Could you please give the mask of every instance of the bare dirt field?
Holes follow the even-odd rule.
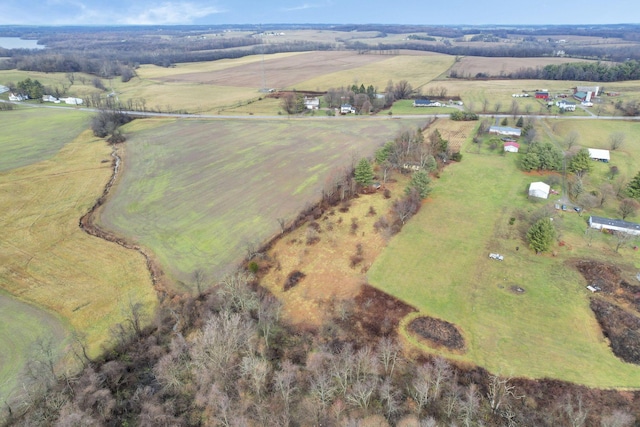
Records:
[[[497,58],[468,56],[463,58],[453,66],[451,70],[457,72],[458,76],[470,77],[474,77],[479,73],[484,73],[490,76],[499,76],[508,74],[524,68],[531,68],[542,67],[552,64],[558,64],[576,62],[588,62],[582,59],[556,57],[534,58],[515,58],[505,57]]]
[[[210,84],[224,86],[247,87],[254,87],[259,88],[263,86],[263,70],[267,87],[279,88],[292,86],[299,82],[305,81],[328,73],[356,68],[384,60],[389,57],[380,55],[360,55],[351,51],[323,51],[321,52],[310,52],[289,57],[272,59],[245,64],[239,66],[211,72],[198,72],[159,78],[159,81]]]

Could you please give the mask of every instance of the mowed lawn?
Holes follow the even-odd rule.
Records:
[[[78,136],[89,124],[90,117],[86,112],[48,109],[25,108],[8,111],[0,111],[2,126],[0,133],[0,172],[27,165],[53,157],[61,148],[64,144]]]
[[[233,269],[246,253],[247,243],[256,246],[280,230],[277,217],[291,221],[307,205],[318,200],[329,176],[362,157],[372,155],[381,144],[393,138],[402,129],[415,129],[426,120],[406,120],[334,117],[323,120],[281,120],[173,121],[148,119],[135,122],[124,129],[128,136],[123,177],[101,214],[101,221],[105,226],[133,239],[152,250],[173,277],[190,286],[192,272],[202,268],[212,280]]]
[[[58,347],[56,350],[60,351],[68,333],[62,321],[56,316],[32,305],[21,302],[0,290],[0,399],[9,399],[12,392],[18,384],[18,374],[24,369],[33,345],[38,339],[51,338],[53,343],[57,343]]]
[[[110,339],[110,329],[118,322],[124,321],[129,303],[141,302],[151,311],[156,307],[157,300],[143,257],[112,243],[90,236],[79,228],[79,218],[86,213],[100,195],[111,174],[110,148],[104,141],[93,137],[88,130],[72,141],[68,143],[51,159],[0,174],[0,287],[19,300],[54,314],[70,329],[85,335],[90,354],[96,356]],[[24,332],[18,323],[14,333],[18,336],[33,334],[28,322],[24,322]],[[3,341],[0,346],[2,352],[19,351]],[[3,323],[9,321],[4,317],[13,315],[10,311],[1,313]]]
[[[529,212],[540,208],[543,204],[528,202],[525,191],[528,184],[541,178],[523,174],[516,169],[514,157],[471,153],[467,150],[461,163],[448,166],[435,183],[433,194],[420,211],[391,242],[369,271],[369,279],[371,284],[415,306],[421,314],[437,317],[456,324],[465,336],[467,348],[464,354],[456,355],[441,351],[446,356],[480,365],[493,372],[508,376],[523,376],[535,378],[552,377],[597,387],[640,387],[640,367],[622,362],[612,354],[588,305],[588,292],[581,276],[564,262],[576,254],[560,248],[557,258],[550,255],[535,255],[518,236],[518,220],[512,227],[507,223],[517,207]],[[497,252],[506,256],[503,262],[488,259],[489,252]],[[432,352],[412,337],[406,337],[411,343]],[[518,294],[510,290],[513,285],[523,288],[526,292]],[[583,222],[578,233],[587,227]],[[573,225],[574,215],[569,223]]]

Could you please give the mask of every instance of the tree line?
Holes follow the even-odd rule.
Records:
[[[551,64],[543,67],[531,68],[524,68],[508,74],[506,77],[517,79],[569,80],[573,80],[601,82],[608,82],[632,80],[636,80],[640,79],[640,61],[636,60],[630,60],[617,64],[597,62],[581,62],[558,64]]]

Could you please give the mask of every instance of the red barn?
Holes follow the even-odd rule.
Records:
[[[535,93],[535,98],[538,99],[549,99],[549,94],[548,92],[544,92],[540,91]]]

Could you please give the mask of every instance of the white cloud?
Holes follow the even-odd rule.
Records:
[[[152,25],[175,24],[192,24],[194,20],[218,13],[222,13],[225,11],[213,6],[202,6],[188,2],[165,2],[160,5],[142,10],[137,7],[132,8],[117,19],[117,23],[131,25]]]
[[[292,11],[305,10],[307,9],[318,8],[322,7],[322,5],[305,3],[301,5],[288,8],[283,8],[282,10],[287,12]]]

